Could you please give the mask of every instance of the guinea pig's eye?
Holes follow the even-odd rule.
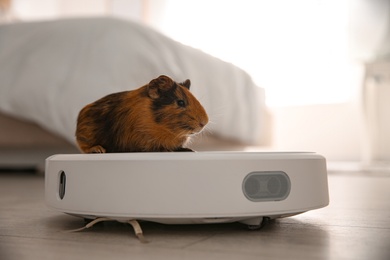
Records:
[[[177,105],[180,107],[185,107],[185,105],[186,105],[184,100],[177,100]]]

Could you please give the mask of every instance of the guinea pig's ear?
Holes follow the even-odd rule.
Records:
[[[190,89],[191,81],[188,79],[186,80],[182,83],[179,84],[185,87],[185,88]]]
[[[161,92],[164,92],[170,90],[173,86],[174,88],[174,81],[170,78],[168,76],[162,75],[155,79],[154,79],[149,83],[147,88],[148,96],[153,99],[156,99],[160,97]]]

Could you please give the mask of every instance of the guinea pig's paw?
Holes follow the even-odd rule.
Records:
[[[106,148],[105,150],[102,146],[98,145],[96,146],[94,146],[89,149],[88,153],[106,153]]]
[[[173,151],[178,152],[193,152],[195,151],[189,148],[181,147],[179,148],[178,148],[175,150]]]

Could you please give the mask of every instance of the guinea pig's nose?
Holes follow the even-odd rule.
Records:
[[[204,129],[206,125],[205,123],[199,123],[199,125],[200,131]]]
[[[208,118],[203,118],[198,120],[198,124],[201,131],[208,123]]]

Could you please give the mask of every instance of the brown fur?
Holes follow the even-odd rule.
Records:
[[[81,151],[88,153],[121,152],[149,152],[172,151],[192,151],[184,146],[190,136],[201,131],[208,122],[208,116],[200,103],[189,91],[190,83],[189,79],[179,85],[168,77],[163,75],[136,90],[116,93],[106,96],[86,106],[80,111],[77,122],[76,139]]]

